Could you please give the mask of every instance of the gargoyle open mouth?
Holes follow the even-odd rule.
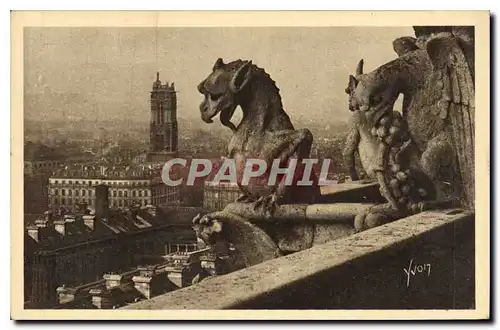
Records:
[[[203,109],[201,112],[201,119],[206,123],[213,123],[213,122],[212,118],[216,116],[219,112],[220,111],[208,111],[208,109]]]
[[[213,123],[213,118],[219,114],[220,112],[220,120],[222,124],[229,127],[233,127],[235,125],[230,121],[235,111],[236,107],[230,107],[232,108],[227,108],[220,111],[214,110],[216,111],[211,111],[205,110],[201,112],[201,116],[202,120],[206,123]]]

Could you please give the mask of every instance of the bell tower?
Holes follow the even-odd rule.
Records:
[[[157,78],[153,85],[150,97],[151,112],[150,129],[149,161],[165,161],[177,155],[178,147],[178,134],[177,111],[177,104],[176,93],[174,83],[170,84],[167,82],[163,85],[159,78],[159,72],[157,72]]]

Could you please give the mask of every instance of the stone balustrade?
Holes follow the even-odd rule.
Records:
[[[465,210],[449,210],[424,212],[388,224],[322,244],[303,251],[268,261],[228,274],[207,279],[197,284],[125,306],[124,309],[275,309],[414,308],[474,308],[474,214]]]

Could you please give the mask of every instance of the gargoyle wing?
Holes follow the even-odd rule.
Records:
[[[437,80],[435,88],[441,90],[441,97],[436,106],[435,114],[440,116],[443,120],[448,121],[454,145],[458,159],[458,164],[464,191],[465,205],[474,208],[474,170],[475,104],[475,88],[471,70],[468,62],[456,38],[447,33],[437,35],[428,42],[426,48],[433,66],[434,74]]]

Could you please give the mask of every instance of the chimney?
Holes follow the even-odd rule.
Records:
[[[54,222],[54,229],[62,235],[66,235],[66,221],[64,220],[57,220],[55,221]]]
[[[40,238],[39,231],[39,227],[35,225],[36,226],[28,226],[27,229],[28,234],[31,238],[37,242],[39,242]]]
[[[157,209],[156,206],[148,206],[148,209],[147,210],[150,215],[154,217],[156,217],[157,213]]]
[[[35,225],[39,228],[44,228],[48,227],[49,224],[47,220],[42,218],[38,218],[40,219],[35,220]]]
[[[96,229],[95,228],[95,215],[92,215],[88,214],[83,216],[83,220],[85,225],[86,226],[92,230]]]
[[[35,225],[40,228],[46,228],[52,225],[53,218],[52,213],[52,211],[45,211],[44,214],[44,216],[39,218],[35,220]]]
[[[108,218],[109,204],[109,189],[107,185],[101,184],[96,187],[96,193],[95,191],[96,198],[96,202],[95,215],[98,221],[104,218]]]
[[[86,202],[82,202],[77,204],[77,208],[78,212],[84,214],[88,207],[88,203]]]
[[[50,210],[48,210],[44,212],[44,217],[47,222],[49,225],[52,224],[53,218],[53,212]]]

